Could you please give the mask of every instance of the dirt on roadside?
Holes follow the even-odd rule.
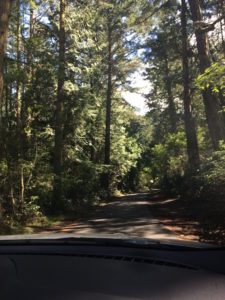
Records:
[[[149,208],[154,217],[155,217],[169,230],[180,237],[180,238],[190,240],[221,245],[225,245],[225,201],[219,200],[205,200],[201,199],[197,200],[168,197],[159,193],[157,193],[149,199]]]

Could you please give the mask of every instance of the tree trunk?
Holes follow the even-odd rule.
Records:
[[[17,135],[18,139],[17,143],[18,147],[18,154],[20,153],[21,135],[21,126],[22,128],[21,121],[21,110],[22,106],[21,89],[20,72],[21,74],[21,12],[20,14],[21,5],[20,0],[17,0],[16,6],[17,12],[17,73],[18,75],[16,88],[17,92],[16,94],[17,100]]]
[[[175,106],[173,97],[172,92],[172,84],[170,76],[170,72],[169,68],[167,54],[165,57],[165,72],[166,82],[166,86],[168,97],[168,103],[169,113],[170,119],[171,133],[176,133],[177,131],[177,119]]]
[[[28,51],[28,66],[30,77],[30,83],[33,83],[34,72],[33,63],[33,53],[32,55],[33,50],[32,41],[34,33],[34,1],[32,0],[30,0],[30,22],[29,27],[30,25],[29,31],[29,35],[30,43]]]
[[[57,212],[61,208],[62,186],[62,162],[63,132],[62,128],[63,124],[63,110],[64,94],[65,72],[65,14],[66,0],[60,0],[60,21],[59,44],[59,59],[58,82],[57,99],[56,108],[56,112],[55,135],[55,155],[54,160],[55,182],[54,187],[55,207]]]
[[[105,141],[105,156],[104,163],[107,165],[111,164],[110,163],[111,141],[111,111],[112,91],[112,30],[111,25],[109,20],[108,25],[108,79],[107,88],[106,109],[106,120]],[[107,174],[103,174],[103,185],[107,191],[109,188],[109,174],[107,171]]]
[[[3,0],[5,1],[0,1],[0,129],[1,127],[1,117],[2,113],[3,97],[3,82],[4,64],[4,59],[6,51],[8,34],[8,28],[9,18],[11,10],[11,0]]]
[[[26,104],[27,116],[27,122],[26,126],[28,130],[27,131],[27,139],[28,143],[30,143],[31,131],[32,115],[32,111],[31,108],[33,105],[33,96],[34,98],[33,91],[34,75],[33,60],[33,56],[32,52],[33,50],[32,41],[34,33],[34,1],[32,0],[30,0],[30,22],[29,35],[30,42],[27,55],[28,70],[29,76],[29,80],[28,84],[29,94],[28,100]]]
[[[3,93],[3,100],[5,96],[5,122],[2,123],[3,127],[5,127],[5,132],[7,132],[9,128],[9,99],[9,85],[7,84],[4,85],[5,95],[4,94],[4,90]],[[6,60],[4,64],[5,73],[7,76],[8,72],[8,67],[7,62]]]
[[[8,103],[9,95],[9,89],[8,85],[5,85],[5,110],[6,126],[8,131],[9,117],[9,107]]]
[[[220,27],[222,42],[222,46],[224,58],[225,58],[225,46],[224,31],[224,27],[223,29],[224,25],[222,21],[220,21]]]
[[[112,90],[112,33],[110,25],[108,27],[108,81],[107,90],[106,109],[106,123],[105,142],[105,159],[104,163],[106,164],[110,164],[110,150],[111,146],[110,139],[111,133],[110,129],[111,125],[111,110]]]
[[[190,168],[193,173],[198,169],[200,164],[198,144],[196,130],[194,121],[192,115],[191,101],[190,90],[189,71],[188,58],[188,53],[187,30],[187,22],[186,15],[187,9],[185,0],[182,0],[181,22],[182,32],[182,48],[183,74],[184,94],[183,98],[184,102],[184,117],[185,127],[187,146],[187,151],[189,163]]]
[[[202,93],[205,108],[206,118],[208,126],[209,132],[214,149],[218,149],[219,141],[221,140],[225,140],[224,126],[221,114],[219,112],[220,109],[217,97],[213,93],[211,87],[205,89]],[[196,40],[197,42],[198,54],[200,62],[200,70],[202,74],[211,64],[209,52],[209,47],[207,33],[200,31],[199,25],[203,20],[201,9],[200,5],[199,0],[189,0],[189,3],[191,11],[193,23],[194,23]]]

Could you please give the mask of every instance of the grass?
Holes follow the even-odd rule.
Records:
[[[1,222],[0,225],[0,235],[7,235],[28,234],[32,234],[41,232],[49,228],[66,219],[66,217],[62,216],[61,215],[58,219],[51,217],[44,217],[36,218],[35,220],[27,222],[26,224],[22,224],[14,222],[12,223],[6,222],[8,223]]]

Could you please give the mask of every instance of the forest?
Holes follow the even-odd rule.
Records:
[[[123,193],[147,191],[156,188],[176,197],[195,200],[200,199],[206,200],[225,199],[225,5],[223,0],[32,0],[0,0],[0,224],[20,224],[42,216],[69,214],[97,205],[106,199]],[[149,92],[144,95],[147,109],[145,114],[141,114],[123,97],[125,91],[140,93],[132,84],[130,77],[140,71],[149,85]]]

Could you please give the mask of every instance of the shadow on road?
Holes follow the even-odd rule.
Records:
[[[164,196],[159,194],[159,191],[156,190],[151,192],[132,194],[116,198],[105,204],[105,206],[97,209],[93,215],[87,219],[83,218],[82,220],[76,221],[65,225],[64,227],[61,223],[58,227],[51,228],[54,233],[72,233],[78,235],[123,235],[135,237],[159,239],[174,239],[178,238],[174,235],[156,219],[151,215],[150,205],[152,202],[162,200]]]
[[[160,239],[187,240],[209,243],[225,244],[225,209],[222,201],[215,203],[199,200],[200,201],[189,199],[187,200],[169,197],[156,190],[149,192],[133,194],[128,194],[124,196],[115,198],[107,202],[104,206],[97,209],[88,217],[85,217],[71,221],[60,222],[57,226],[54,226],[45,232],[58,233],[67,233],[82,236],[116,236],[121,237],[126,236],[144,238]]]
[[[210,244],[209,243],[221,245],[225,245],[225,207],[223,199],[213,199],[213,201],[209,199],[185,199],[162,197],[156,196],[154,200],[153,199],[149,201],[149,208],[152,213],[165,228],[176,234],[179,238],[197,241]]]

